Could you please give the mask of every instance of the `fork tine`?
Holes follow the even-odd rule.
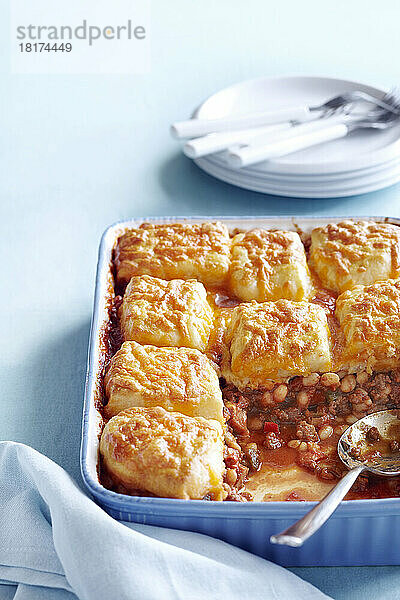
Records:
[[[384,102],[388,104],[393,108],[400,111],[400,90],[396,87],[394,87],[386,93],[382,99]]]

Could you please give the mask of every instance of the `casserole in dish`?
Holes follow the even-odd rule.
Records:
[[[339,364],[329,318],[329,304],[334,296],[320,295],[317,302],[308,302],[315,297],[314,284],[297,234],[284,235],[283,242],[272,230],[300,232],[305,241],[313,229],[342,220],[298,218],[222,218],[210,235],[220,235],[219,226],[235,232],[231,268],[225,264],[228,254],[223,240],[218,242],[216,269],[210,268],[205,259],[209,252],[198,252],[182,267],[176,259],[172,271],[161,261],[148,261],[143,250],[132,254],[132,240],[128,239],[112,264],[112,253],[122,233],[140,227],[140,220],[114,225],[104,233],[100,250],[89,358],[83,429],[82,470],[85,481],[95,498],[114,516],[121,519],[200,531],[221,538],[286,565],[327,564],[396,564],[398,557],[395,547],[387,547],[383,553],[382,530],[371,545],[363,544],[361,556],[354,556],[354,549],[368,532],[356,527],[370,515],[369,531],[390,514],[391,526],[400,527],[399,499],[389,497],[392,493],[375,483],[369,498],[344,502],[329,523],[301,549],[274,547],[268,543],[269,535],[302,515],[309,508],[310,489],[315,487],[317,471],[320,487],[314,494],[315,499],[329,486],[337,466],[326,448],[336,440],[332,425],[344,427],[363,410],[373,410],[383,398],[378,389],[397,385],[397,381],[375,380],[370,367],[380,358],[376,341],[356,353],[354,333],[358,326],[360,300],[348,297],[336,319],[350,321],[350,326],[335,340],[344,346],[339,357],[346,357],[346,363]],[[241,489],[224,481],[226,502],[203,500],[184,500],[128,495],[126,489],[114,486],[104,477],[100,480],[113,490],[100,484],[97,470],[99,438],[102,428],[102,371],[109,358],[106,331],[113,313],[114,275],[124,286],[131,276],[136,279],[138,267],[154,284],[153,278],[174,280],[178,277],[202,280],[208,289],[221,285],[224,271],[229,272],[231,297],[224,297],[220,290],[217,302],[233,316],[224,327],[227,344],[221,346],[219,335],[209,347],[209,358],[220,364],[228,430],[241,439],[248,433],[240,431],[239,396],[244,398],[250,441],[244,449],[244,463],[255,471],[246,488],[244,498],[236,498]],[[379,277],[396,277],[397,259],[389,240],[381,235],[375,241],[377,227],[371,222],[371,227],[357,232],[360,239],[359,273],[368,272],[374,283]],[[337,252],[330,249],[345,233],[332,225],[324,230],[311,250],[311,264],[318,252],[325,255],[325,270],[319,274],[320,279],[328,278]],[[165,345],[156,339],[130,340],[132,331],[143,336],[150,334],[140,327],[140,313],[128,306],[119,310],[126,342],[144,348]],[[254,349],[264,347],[266,338],[286,347],[288,360],[277,362],[273,344],[269,358],[264,351],[260,357]],[[267,264],[278,263],[273,272],[258,268],[257,257],[248,260],[254,248],[267,243]],[[289,488],[277,484],[277,478],[285,481],[286,473],[282,468],[289,459],[296,466],[289,473],[305,473],[305,480],[299,485],[289,481]],[[216,218],[145,220],[150,238],[156,223],[211,223]],[[193,346],[192,352],[201,353],[203,340],[189,335],[184,343],[172,342],[169,346]],[[137,299],[147,296],[140,287],[144,281],[131,281],[129,294]],[[338,540],[338,521],[346,527],[340,529],[343,538],[353,535],[347,551]],[[265,467],[257,472],[259,459],[253,450],[261,445]],[[200,318],[203,332],[207,330],[208,314],[205,303]],[[248,499],[251,493],[254,498],[273,501],[236,503],[228,500]],[[328,404],[317,399],[323,394],[330,393],[330,411],[321,410]],[[376,274],[366,267],[372,247],[372,261],[378,264]],[[218,404],[213,397],[211,418],[219,420]],[[196,307],[202,304],[201,293],[196,289],[184,292],[197,295]],[[118,382],[107,371],[106,379],[114,389]],[[396,347],[396,328],[393,324],[391,331],[392,348]],[[231,484],[238,461],[229,466]],[[315,412],[306,420],[302,418],[305,408]],[[352,497],[367,498],[365,490],[361,489]],[[275,260],[282,248],[288,260]],[[122,340],[115,340],[116,334],[111,334],[111,343],[119,347]],[[369,403],[358,397],[367,388]],[[281,321],[289,323],[280,339]],[[126,407],[117,393],[117,407]],[[271,322],[268,330],[260,328],[260,323]],[[396,220],[376,218],[381,221],[397,224]],[[397,227],[392,227],[389,234],[397,236]],[[331,290],[335,284],[332,278],[327,282]],[[259,341],[253,343],[255,330]],[[254,288],[254,278],[261,283]],[[396,362],[384,366],[392,369]],[[281,456],[276,462],[276,449]],[[242,473],[236,469],[237,480]],[[262,381],[257,379],[261,369]]]

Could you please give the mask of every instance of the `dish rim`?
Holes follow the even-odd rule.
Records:
[[[185,500],[170,498],[146,497],[124,495],[107,489],[92,477],[88,461],[90,413],[95,395],[99,365],[98,359],[100,354],[99,340],[104,321],[101,310],[106,301],[106,297],[101,295],[103,286],[110,278],[110,261],[109,254],[115,244],[110,245],[109,239],[113,234],[115,243],[119,232],[144,222],[167,223],[187,221],[192,222],[219,221],[223,222],[244,221],[281,221],[293,226],[299,221],[312,221],[339,222],[343,220],[372,220],[400,225],[400,217],[360,215],[318,216],[297,215],[293,216],[281,215],[252,216],[218,215],[188,215],[184,216],[162,216],[138,217],[113,223],[102,234],[99,247],[95,283],[95,288],[88,349],[83,409],[80,460],[81,472],[84,484],[95,498],[106,505],[132,512],[173,516],[214,518],[219,517],[260,519],[265,518],[295,518],[303,514],[316,505],[318,501],[286,501],[248,502],[244,503],[228,501]],[[336,518],[345,517],[362,517],[371,515],[371,503],[374,512],[381,510],[386,514],[400,515],[400,498],[344,500],[332,516]],[[97,443],[97,461],[98,459],[98,441]]]

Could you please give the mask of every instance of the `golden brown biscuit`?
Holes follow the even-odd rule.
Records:
[[[127,408],[135,406],[151,407],[160,406],[170,411],[177,411],[190,416],[199,416],[215,419],[224,424],[222,396],[217,375],[208,358],[197,350],[185,348],[160,348],[148,345],[142,346],[134,342],[125,342],[112,359],[105,377],[106,394],[109,401],[104,410],[108,418]]]
[[[308,375],[313,372],[322,372],[329,371],[331,367],[330,336],[325,312],[321,307],[311,303],[280,300],[275,302],[241,304],[233,310],[233,317],[227,328],[225,337],[229,355],[228,363],[223,364],[223,374],[226,379],[241,388],[248,387],[255,388],[262,385],[268,379],[283,381],[293,376]]]
[[[207,294],[203,285],[195,280],[175,280],[167,281],[146,275],[132,277],[126,289],[122,305],[119,312],[121,327],[125,340],[132,340],[144,344],[151,344],[159,346],[183,346],[205,351],[213,323],[213,312],[207,301]]]
[[[260,302],[278,300],[284,298],[298,301],[307,299],[311,296],[313,288],[307,264],[304,247],[298,234],[291,231],[271,231],[260,229],[256,229],[245,233],[237,234],[232,240],[231,263],[229,281],[232,292],[239,298],[246,301],[255,300]]]
[[[356,286],[340,295],[337,300],[336,307],[336,314],[345,337],[346,345],[342,359],[344,366],[349,366],[351,371],[363,368],[379,370],[389,370],[400,366],[400,279],[381,281],[369,286]]]
[[[138,228],[129,230],[119,238],[115,258],[118,282],[128,282],[132,276],[146,274],[165,279],[186,279],[195,278],[204,283],[212,285],[218,285],[224,282],[228,273],[230,258],[230,239],[226,226],[220,223],[186,224],[177,223],[156,225],[149,223],[144,223]]]
[[[179,413],[171,413],[158,406],[157,408],[131,408],[118,414],[106,424],[100,440],[100,450],[106,470],[116,484],[121,484],[129,491],[139,490],[163,497],[187,499],[200,499],[209,494],[216,500],[222,500],[224,496],[222,481],[224,471],[222,427],[215,421],[185,416]]]
[[[323,286],[338,292],[342,292],[358,284],[369,285],[379,280],[400,277],[400,228],[394,225],[369,221],[362,221],[356,222],[348,220],[338,224],[331,224],[314,229],[312,233],[312,242],[310,252],[310,265],[315,271],[319,277]]]

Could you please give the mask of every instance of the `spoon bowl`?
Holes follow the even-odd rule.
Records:
[[[368,415],[358,420],[343,433],[338,442],[338,456],[346,466],[350,469],[362,466],[367,470],[379,476],[391,476],[400,475],[400,453],[386,452],[385,453],[379,452],[380,456],[376,452],[372,455],[368,457],[368,451],[371,444],[368,440],[367,436],[369,430],[373,427],[377,429],[381,440],[400,440],[400,410],[383,410],[378,412]],[[366,455],[362,454],[367,451]]]

